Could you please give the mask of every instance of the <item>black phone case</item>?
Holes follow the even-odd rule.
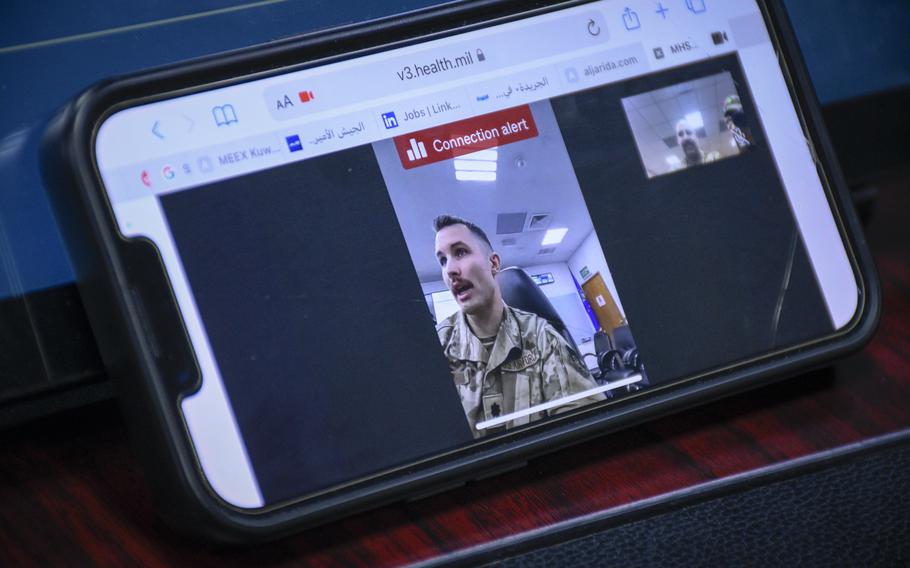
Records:
[[[821,171],[828,182],[829,197],[853,258],[861,293],[859,313],[846,332],[735,368],[711,373],[643,397],[634,397],[612,406],[609,412],[590,412],[562,419],[524,433],[389,474],[287,503],[253,511],[238,509],[218,498],[205,481],[176,403],[180,394],[199,382],[199,373],[167,276],[156,249],[149,241],[123,239],[119,233],[94,160],[94,143],[98,127],[107,116],[120,109],[202,89],[232,84],[347,58],[394,45],[398,46],[584,3],[505,0],[480,0],[441,6],[375,22],[345,27],[106,81],[89,89],[61,111],[49,126],[43,145],[43,169],[76,272],[79,288],[106,366],[117,382],[135,446],[155,492],[161,514],[180,530],[221,542],[250,542],[276,538],[300,529],[386,503],[432,493],[523,464],[528,458],[666,414],[792,375],[859,348],[871,337],[880,316],[880,292],[873,264],[846,187],[821,120],[820,111],[781,1],[760,0],[774,44],[794,92]]]

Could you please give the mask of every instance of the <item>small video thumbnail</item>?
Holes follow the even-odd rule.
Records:
[[[749,116],[745,111],[738,91],[730,73],[724,72],[622,99],[623,108],[632,130],[648,179],[734,157],[751,149],[754,144]]]
[[[618,295],[550,102],[542,101],[423,130],[376,143],[374,149],[433,322],[474,437],[495,434],[605,399],[611,392],[626,385],[645,384],[644,372]]]

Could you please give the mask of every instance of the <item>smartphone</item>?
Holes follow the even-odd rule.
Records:
[[[874,330],[880,306],[875,275],[781,4],[770,0],[654,2],[605,0],[592,2],[467,1],[107,81],[89,90],[62,111],[44,137],[44,167],[106,366],[121,386],[126,411],[166,515],[186,530],[233,542],[269,538],[386,502],[414,497],[520,464],[532,456],[794,373],[861,346]]]

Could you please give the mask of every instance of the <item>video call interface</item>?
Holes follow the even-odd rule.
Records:
[[[264,500],[274,503],[481,441],[504,436],[743,359],[791,346],[834,329],[784,190],[738,58],[731,55],[475,117],[164,196],[160,201],[189,281]]]

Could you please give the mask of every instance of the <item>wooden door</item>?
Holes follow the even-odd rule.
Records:
[[[599,273],[596,273],[581,286],[586,299],[594,312],[602,329],[612,335],[614,329],[626,323],[625,319],[618,308],[613,298],[602,277]]]

